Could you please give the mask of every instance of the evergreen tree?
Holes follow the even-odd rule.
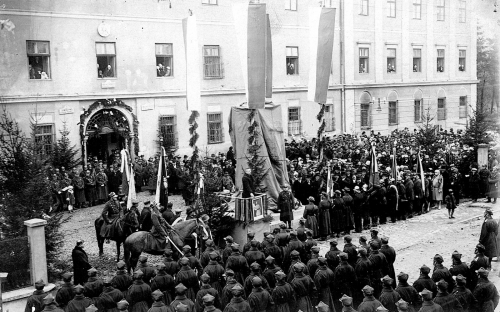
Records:
[[[250,126],[248,128],[249,135],[248,140],[249,145],[247,158],[248,162],[248,166],[252,171],[252,176],[254,180],[254,184],[256,193],[262,193],[266,192],[266,188],[263,184],[263,180],[264,180],[268,173],[269,169],[265,169],[265,159],[259,155],[259,151],[261,148],[263,143],[259,143],[259,138],[263,136],[260,132],[260,127],[259,123],[255,119],[256,111],[254,108],[249,115],[247,120],[250,122]]]
[[[463,144],[466,144],[474,148],[474,152],[477,156],[477,149],[479,144],[486,144],[492,141],[492,139],[487,133],[487,131],[493,129],[492,125],[493,126],[488,118],[489,113],[486,108],[482,109],[478,108],[479,109],[474,110],[470,116],[463,138]]]
[[[432,116],[430,111],[430,107],[426,109],[426,113],[423,117],[423,119],[416,137],[417,143],[421,149],[426,151],[426,154],[431,155],[435,155],[439,147],[437,143],[436,127],[433,122],[434,120],[434,116]]]
[[[74,168],[79,164],[80,160],[77,156],[78,152],[76,145],[72,145],[69,139],[69,135],[70,131],[68,130],[67,123],[63,121],[63,128],[60,132],[61,136],[57,141],[57,144],[55,145],[51,160],[53,167],[57,168],[64,167],[68,172]]]

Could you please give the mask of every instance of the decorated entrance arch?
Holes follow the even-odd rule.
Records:
[[[95,102],[86,110],[80,116],[80,133],[82,148],[82,155],[83,163],[87,165],[87,159],[89,155],[89,151],[93,152],[95,157],[95,151],[101,148],[101,152],[109,146],[94,146],[97,144],[109,144],[105,142],[111,142],[118,148],[126,148],[133,159],[139,150],[138,133],[138,121],[136,115],[132,112],[132,108],[120,100],[112,99],[100,100]],[[99,155],[102,157],[107,156],[107,152],[106,155]]]

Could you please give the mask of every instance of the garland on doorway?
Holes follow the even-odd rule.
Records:
[[[98,100],[91,104],[87,110],[84,110],[84,113],[80,115],[80,123],[79,121],[80,131],[81,143],[83,147],[85,136],[85,121],[91,116],[93,112],[102,108],[109,108],[120,107],[124,108],[130,112],[133,118],[133,123],[132,127],[135,138],[134,143],[134,149],[136,154],[138,153],[139,149],[138,128],[139,122],[136,115],[133,113],[133,109],[121,100],[117,99],[101,99],[103,100]]]
[[[326,106],[325,104],[319,103],[321,107],[319,112],[317,116],[317,119],[320,123],[320,125],[317,132],[317,138],[318,140],[317,147],[320,158],[321,160],[322,158],[322,144],[323,146],[322,137],[326,127],[326,123],[324,119],[325,110]]]
[[[196,171],[199,158],[199,150],[196,144],[198,140],[199,136],[199,135],[196,130],[197,130],[198,126],[197,119],[199,116],[199,112],[195,110],[193,111],[192,111],[188,121],[189,125],[189,132],[191,136],[190,140],[189,141],[189,146],[193,149],[193,153],[191,159],[191,167],[193,171]]]

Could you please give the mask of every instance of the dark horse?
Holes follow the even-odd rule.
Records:
[[[178,252],[184,245],[185,238],[191,237],[194,233],[195,238],[201,238],[204,240],[208,239],[210,231],[204,222],[198,218],[196,218],[176,223],[172,226],[173,230],[169,231],[169,237],[171,241],[167,240],[167,248],[170,248],[173,252]],[[139,231],[134,233],[133,233],[125,239],[124,246],[124,258],[129,270],[136,267],[138,259],[142,252],[145,252],[154,255],[162,255],[165,250],[157,250],[150,248],[149,240],[154,239],[150,233],[145,231]],[[176,246],[171,246],[172,241]]]
[[[118,235],[109,239],[116,242],[117,252],[117,263],[120,259],[120,245],[124,242],[127,237],[136,231],[139,226],[139,222],[135,211],[129,210],[118,222],[119,228]],[[96,236],[99,249],[99,255],[102,256],[103,254],[103,246],[105,238],[101,237],[101,228],[104,223],[103,217],[99,217],[99,218],[95,220],[95,224]]]

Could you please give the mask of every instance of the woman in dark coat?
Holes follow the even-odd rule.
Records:
[[[313,236],[314,237],[318,237],[319,231],[318,227],[317,216],[319,211],[318,207],[314,204],[315,200],[316,199],[312,196],[308,198],[308,203],[305,207],[304,212],[302,217],[306,219],[305,226],[305,227],[311,230],[312,230]]]
[[[327,198],[326,194],[323,193],[321,196],[321,200],[319,204],[319,214],[318,218],[319,228],[319,236],[326,239],[327,236],[331,234],[330,215],[331,203]]]

